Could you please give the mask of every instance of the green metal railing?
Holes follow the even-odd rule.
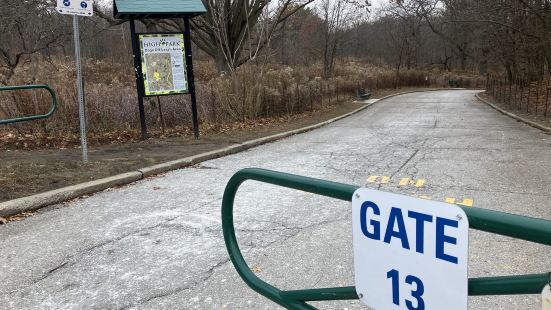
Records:
[[[32,85],[14,86],[10,86],[0,87],[0,91],[20,90],[37,89],[46,89],[50,94],[52,99],[51,104],[50,110],[45,114],[34,115],[2,120],[0,120],[0,125],[9,124],[26,121],[30,121],[35,120],[48,118],[56,111],[57,107],[57,96],[54,90],[47,85],[43,84],[38,85]]]
[[[257,292],[284,307],[297,310],[308,309],[317,309],[305,302],[310,301],[345,300],[359,299],[354,286],[283,291],[267,283],[256,276],[248,266],[239,248],[235,233],[233,214],[234,200],[239,187],[245,180],[253,180],[312,193],[351,202],[353,193],[360,187],[350,185],[256,168],[248,168],[239,171],[229,180],[224,193],[222,204],[222,224],[225,243],[231,260],[238,273],[247,285]],[[547,245],[551,245],[551,221],[477,208],[460,206],[468,216],[470,228]],[[540,294],[544,287],[550,280],[550,273],[508,276],[471,278],[468,282],[468,292],[471,296],[484,295]]]

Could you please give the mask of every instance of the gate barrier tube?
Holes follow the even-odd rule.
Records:
[[[247,180],[253,180],[351,202],[353,194],[359,187],[351,185],[262,169],[256,168],[246,168],[235,173],[228,182],[224,192],[222,204],[222,225],[225,244],[231,260],[238,273],[247,285],[260,294],[280,305],[288,309],[307,310],[315,310],[316,308],[306,303],[306,301],[348,300],[359,299],[354,286],[283,291],[263,281],[253,273],[247,264],[240,250],[236,237],[233,216],[233,211],[235,196],[240,185]],[[551,245],[551,221],[473,207],[460,206],[468,216],[470,228],[533,242],[546,245]],[[493,295],[540,294],[544,287],[551,279],[551,273],[490,277],[470,278],[468,282],[468,292],[469,296]]]
[[[48,118],[56,111],[57,107],[57,96],[54,90],[47,85],[43,84],[35,85],[11,86],[6,86],[0,87],[0,91],[20,90],[37,89],[46,89],[50,94],[52,99],[51,104],[50,110],[45,114],[34,115],[15,118],[10,119],[0,120],[0,125],[10,124],[20,122],[29,121]]]

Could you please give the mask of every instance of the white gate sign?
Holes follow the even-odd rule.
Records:
[[[64,14],[72,15],[89,16],[93,16],[93,1],[89,0],[57,0],[57,5],[56,9],[59,13]]]
[[[545,286],[542,292],[542,310],[551,310],[551,285],[549,284]]]
[[[417,310],[466,310],[468,295],[468,232],[469,226],[467,217],[461,208],[455,205],[362,188],[356,191],[352,200],[353,240],[356,290],[362,302],[377,310],[394,310],[398,309]]]

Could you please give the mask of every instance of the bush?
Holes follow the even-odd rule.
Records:
[[[261,65],[250,63],[239,68],[230,76],[219,75],[211,61],[195,62],[196,88],[201,122],[215,124],[256,119],[262,117],[277,117],[315,109],[321,106],[334,104],[353,98],[358,87],[362,87],[374,90],[401,87],[445,87],[450,77],[418,70],[406,70],[397,75],[395,71],[352,60],[338,62],[332,79],[321,79],[322,64],[292,67],[271,63]],[[138,128],[139,118],[133,70],[129,63],[119,64],[88,60],[83,64],[84,70],[88,129],[92,133],[104,133]],[[43,132],[47,134],[77,134],[79,126],[74,64],[71,60],[58,58],[51,63],[23,67],[12,80],[12,84],[48,83],[57,91],[59,99],[59,109],[52,118],[43,121],[24,123],[4,128],[21,132]],[[144,102],[148,126],[161,126],[159,99],[166,127],[187,126],[191,124],[190,96],[180,95],[157,98],[146,98]],[[4,118],[44,112],[49,103],[47,93],[36,91],[0,92],[0,118]],[[462,87],[477,87],[485,81],[475,75],[455,77]]]

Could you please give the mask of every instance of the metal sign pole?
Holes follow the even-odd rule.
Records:
[[[186,61],[188,80],[189,90],[191,97],[191,104],[193,121],[193,125],[194,135],[195,139],[199,139],[199,132],[198,115],[196,97],[195,91],[194,78],[192,58],[192,53],[191,42],[190,29],[189,16],[184,16],[184,42]]]
[[[135,73],[137,89],[138,100],[138,104],[140,119],[141,130],[142,140],[147,140],[147,129],[145,117],[145,112],[143,100],[144,92],[145,94],[144,85],[140,55],[140,48],[135,28],[135,24],[134,19],[130,19],[129,21],[133,54],[133,57]]]
[[[73,27],[74,37],[75,57],[77,77],[77,86],[79,102],[79,110],[80,130],[81,140],[82,154],[82,158],[83,162],[87,162],[88,160],[87,139],[86,122],[85,112],[84,97],[82,77],[80,47],[80,40],[79,31],[78,16],[73,14]]]

